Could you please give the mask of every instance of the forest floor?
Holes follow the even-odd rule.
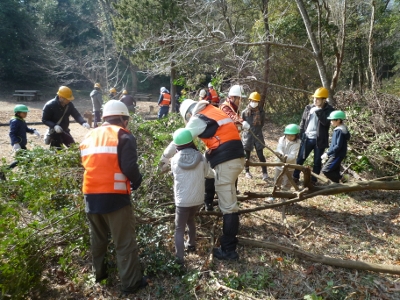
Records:
[[[400,276],[382,273],[342,268],[310,261],[305,257],[299,258],[293,254],[240,244],[238,248],[240,258],[238,262],[214,261],[212,265],[207,262],[210,251],[210,236],[214,227],[216,237],[221,231],[221,218],[202,216],[197,218],[198,237],[197,252],[186,257],[186,264],[189,273],[196,270],[200,271],[200,277],[181,277],[162,274],[152,277],[149,287],[140,291],[128,299],[400,299]],[[400,218],[399,195],[398,191],[364,191],[330,196],[318,196],[289,206],[269,209],[242,215],[239,236],[296,248],[317,255],[324,255],[333,258],[388,265],[400,265]],[[117,299],[119,294],[118,285],[88,284],[83,285],[67,279],[61,283],[54,279],[50,290],[38,298],[43,299]],[[260,192],[271,192],[274,180],[262,181],[261,167],[251,167],[252,179],[246,179],[243,172],[239,178],[239,189],[242,194],[247,191]],[[283,129],[267,122],[264,128],[264,136],[267,145],[274,149]],[[7,161],[12,160],[7,126],[0,126],[0,151]],[[7,98],[0,101],[0,119],[2,124],[6,124],[13,114],[12,110],[16,103]],[[46,101],[26,103],[30,110],[26,123],[40,122],[42,107]],[[75,122],[70,125],[72,135],[78,143],[88,131]],[[155,102],[138,102],[138,113],[155,118],[155,113],[150,114],[150,106],[155,106]],[[253,208],[266,204],[265,198],[260,198],[239,203],[241,209]],[[90,99],[77,98],[74,103],[82,114],[91,108]],[[171,236],[164,238],[171,252],[174,252],[173,235],[173,222],[171,222]],[[45,146],[42,141],[29,135],[29,140],[35,145]],[[46,127],[42,125],[31,125],[44,134]],[[272,154],[265,150],[267,161],[274,161]],[[90,261],[81,272],[90,272]],[[273,178],[274,170],[268,167],[269,177]],[[185,286],[192,286],[190,292],[183,293]],[[252,160],[258,161],[254,151]]]

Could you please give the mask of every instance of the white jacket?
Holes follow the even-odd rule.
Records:
[[[277,151],[285,156],[286,154],[287,158],[286,163],[292,164],[296,164],[296,159],[298,154],[301,142],[300,139],[298,139],[294,141],[289,141],[285,136],[281,136],[283,137],[280,137],[278,142]],[[280,163],[279,159],[278,160]]]
[[[205,185],[204,178],[214,178],[213,171],[206,159],[200,152],[192,148],[187,148],[177,152],[171,159],[171,169],[174,176],[174,185],[175,205],[179,207],[189,207],[203,204],[205,189]]]

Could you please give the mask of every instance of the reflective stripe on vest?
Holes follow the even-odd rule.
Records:
[[[207,105],[206,108],[201,111],[201,114],[209,119],[213,120],[217,122],[219,126],[214,136],[210,138],[200,138],[205,144],[208,149],[216,149],[222,144],[229,141],[236,140],[241,140],[239,133],[232,119],[227,116],[224,112],[217,108],[212,105]]]
[[[217,92],[213,89],[209,89],[209,91],[211,95],[211,102],[218,103],[219,103],[219,97]]]
[[[162,93],[163,97],[163,98],[160,104],[162,106],[169,106],[171,102],[171,98],[170,94],[166,93]]]
[[[82,189],[84,194],[130,194],[130,183],[127,177],[122,172],[119,166],[117,149],[118,145],[118,134],[119,130],[126,130],[121,127],[113,125],[108,125],[99,127],[88,133],[88,134],[80,145],[82,164],[85,169],[83,185]]]

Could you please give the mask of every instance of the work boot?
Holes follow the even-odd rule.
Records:
[[[245,178],[250,179],[254,178],[253,177],[250,172],[246,172],[245,174]]]
[[[127,289],[122,291],[121,293],[121,297],[125,297],[131,294],[135,293],[139,290],[148,286],[148,280],[149,280],[147,276],[143,276],[139,284],[136,285],[136,287]]]
[[[238,254],[235,250],[229,251],[224,251],[220,248],[215,248],[214,247],[213,252],[214,257],[220,260],[237,260],[239,259],[239,255]]]
[[[267,181],[269,177],[268,174],[269,173],[263,173],[262,179],[265,181]]]

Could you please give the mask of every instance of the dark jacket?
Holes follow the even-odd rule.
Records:
[[[119,100],[122,102],[128,107],[133,105],[136,106],[136,101],[135,101],[133,96],[129,95],[123,95],[121,99]]]
[[[12,146],[18,142],[22,149],[26,148],[27,142],[27,137],[26,132],[33,134],[35,129],[33,128],[29,128],[26,123],[23,119],[15,116],[10,121],[10,130],[9,135],[11,140],[11,144]]]
[[[265,111],[257,107],[260,113],[260,117],[261,125],[253,125],[254,120],[254,116],[257,111],[248,106],[245,110],[242,111],[241,115],[242,119],[250,124],[250,131],[242,131],[242,140],[243,146],[246,151],[252,151],[255,145],[256,150],[261,150],[265,147],[265,143],[263,134],[262,129],[264,125],[265,121]],[[258,139],[258,140],[253,136],[255,135]]]
[[[91,99],[93,106],[93,111],[100,111],[102,107],[103,102],[102,97],[102,92],[97,88],[95,88],[90,94]]]
[[[347,151],[347,146],[351,136],[347,128],[343,123],[335,128],[334,129],[332,136],[332,138],[329,149],[327,153],[328,156],[334,156],[335,158],[339,157],[343,159],[346,157]]]
[[[69,117],[71,116],[80,124],[86,123],[86,121],[81,115],[75,107],[72,102],[71,102],[64,107],[60,104],[58,96],[46,103],[43,109],[42,116],[42,122],[46,125],[52,130],[62,116],[63,116],[65,109],[69,108],[68,109],[59,125],[65,132],[69,132]]]
[[[330,120],[327,119],[330,114],[334,109],[330,104],[326,103],[323,108],[316,111],[315,112],[318,119],[317,132],[317,136],[316,140],[318,148],[327,148],[329,145],[329,136]],[[309,122],[310,110],[316,105],[311,104],[306,106],[302,116],[302,119],[300,125],[300,136],[304,138],[304,134]]]
[[[130,133],[125,132],[123,129],[118,132],[118,147],[117,145],[118,162],[122,172],[131,182],[131,186],[135,189],[139,187],[142,181],[142,176],[139,170],[139,167],[137,162],[138,158],[137,153],[137,147],[136,138]],[[98,214],[109,213],[131,204],[129,194],[85,194],[84,196],[86,205],[85,212],[92,214]]]

